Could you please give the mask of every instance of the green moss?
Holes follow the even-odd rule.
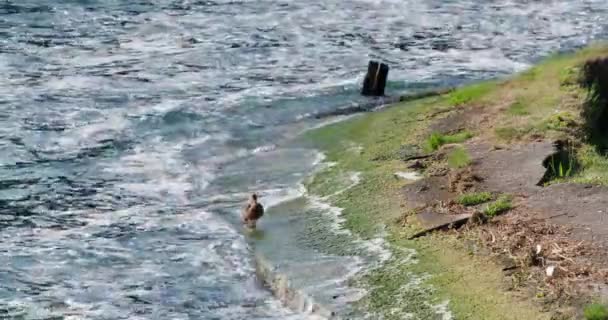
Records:
[[[451,135],[443,135],[439,133],[432,133],[427,140],[424,148],[428,151],[435,151],[440,147],[445,144],[457,143],[461,143],[473,137],[473,134],[467,130]]]
[[[491,200],[492,198],[492,194],[488,192],[479,192],[477,193],[470,193],[464,194],[462,195],[457,198],[457,202],[465,206],[472,206],[484,203]]]
[[[570,112],[566,111],[562,111],[552,115],[546,120],[545,125],[547,129],[554,130],[563,130],[569,128],[573,128],[577,126],[576,117]]]
[[[447,161],[448,165],[452,168],[461,168],[465,167],[469,165],[471,161],[470,157],[468,153],[465,149],[461,147],[457,147],[449,153],[447,157]]]
[[[594,303],[585,307],[584,311],[584,315],[586,320],[608,320],[608,308],[604,305],[598,303]]]
[[[490,217],[493,217],[509,210],[512,209],[512,201],[510,196],[506,195],[501,195],[495,202],[488,204],[484,210],[484,214],[485,214]]]

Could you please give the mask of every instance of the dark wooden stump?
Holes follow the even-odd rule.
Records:
[[[365,96],[383,96],[389,70],[388,65],[374,61],[370,61],[368,65],[368,70],[364,80],[363,86],[361,94]]]

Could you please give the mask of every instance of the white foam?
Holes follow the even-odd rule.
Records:
[[[423,177],[420,173],[416,172],[395,172],[395,176],[408,180],[412,180],[414,181],[422,179]]]
[[[270,208],[278,206],[280,204],[294,200],[302,196],[305,192],[305,188],[302,184],[298,184],[297,188],[291,188],[271,189],[261,190],[258,194],[263,201],[266,208]]]
[[[353,114],[349,115],[345,115],[332,117],[326,119],[319,123],[303,130],[303,132],[311,131],[314,130],[318,129],[334,124],[345,121],[347,120],[362,115],[360,114]]]
[[[433,308],[437,314],[441,316],[441,320],[451,320],[454,318],[452,313],[449,309],[449,300],[447,300],[439,304],[433,306]]]
[[[260,146],[251,151],[253,154],[270,152],[275,150],[277,146],[275,144],[272,144],[268,145]]]
[[[67,75],[60,77],[52,77],[48,79],[45,83],[46,88],[52,91],[71,90],[89,90],[109,85],[110,83],[103,78],[99,77],[86,76],[74,75]]]
[[[321,152],[317,151],[315,155],[315,158],[312,164],[313,167],[316,167],[325,161],[326,157],[327,158],[325,154]]]
[[[311,207],[318,209],[328,214],[332,219],[331,229],[337,234],[344,234],[352,236],[351,231],[347,229],[342,227],[345,220],[342,216],[343,208],[335,207],[326,202],[325,198],[311,195],[308,195]]]
[[[88,147],[92,147],[97,145],[99,141],[113,139],[121,133],[126,128],[129,123],[120,112],[110,114],[103,120],[86,125],[72,128],[63,132],[60,136],[47,142],[46,151],[63,151],[77,148]],[[68,124],[71,119],[66,119]],[[73,116],[78,116],[74,114]]]
[[[364,240],[354,236],[351,231],[343,227],[343,225],[346,220],[342,215],[343,209],[329,204],[329,199],[346,191],[358,185],[361,181],[361,172],[350,172],[348,175],[351,182],[350,184],[332,194],[325,197],[321,197],[306,193],[306,195],[310,202],[310,206],[328,214],[332,219],[331,230],[337,234],[343,234],[355,238],[354,243],[359,246],[378,256],[377,264],[381,264],[392,258],[392,253],[387,247],[387,245],[384,239],[384,235],[380,235],[376,238]]]
[[[361,180],[361,173],[359,172],[350,172],[348,175],[349,181],[350,179],[350,184],[339,190],[329,195],[324,197],[324,199],[328,199],[336,196],[339,195],[352,188],[359,184]]]

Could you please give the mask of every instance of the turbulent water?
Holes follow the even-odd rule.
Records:
[[[254,279],[254,244],[238,225],[238,209],[249,193],[258,190],[267,206],[297,196],[297,184],[312,170],[318,157],[312,150],[299,149],[286,142],[302,131],[317,124],[314,114],[364,102],[356,92],[368,58],[379,58],[391,64],[389,95],[513,73],[551,52],[579,47],[608,33],[606,0],[492,0],[375,0],[243,0],[192,1],[184,0],[1,0],[0,5],[0,318],[44,319],[282,319],[307,317],[283,305]],[[322,255],[308,246],[303,230],[295,236],[285,231],[268,252],[280,252],[283,244]],[[327,291],[345,280],[317,273]],[[311,204],[311,209],[321,213],[337,209]],[[362,265],[351,256],[354,271]],[[274,218],[269,213],[266,223],[270,227]],[[271,239],[273,229],[268,227],[265,234]]]

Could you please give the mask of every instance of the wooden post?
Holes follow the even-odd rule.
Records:
[[[374,61],[370,61],[368,65],[368,70],[364,80],[363,86],[361,94],[365,96],[383,96],[388,74],[389,69],[388,65]]]

